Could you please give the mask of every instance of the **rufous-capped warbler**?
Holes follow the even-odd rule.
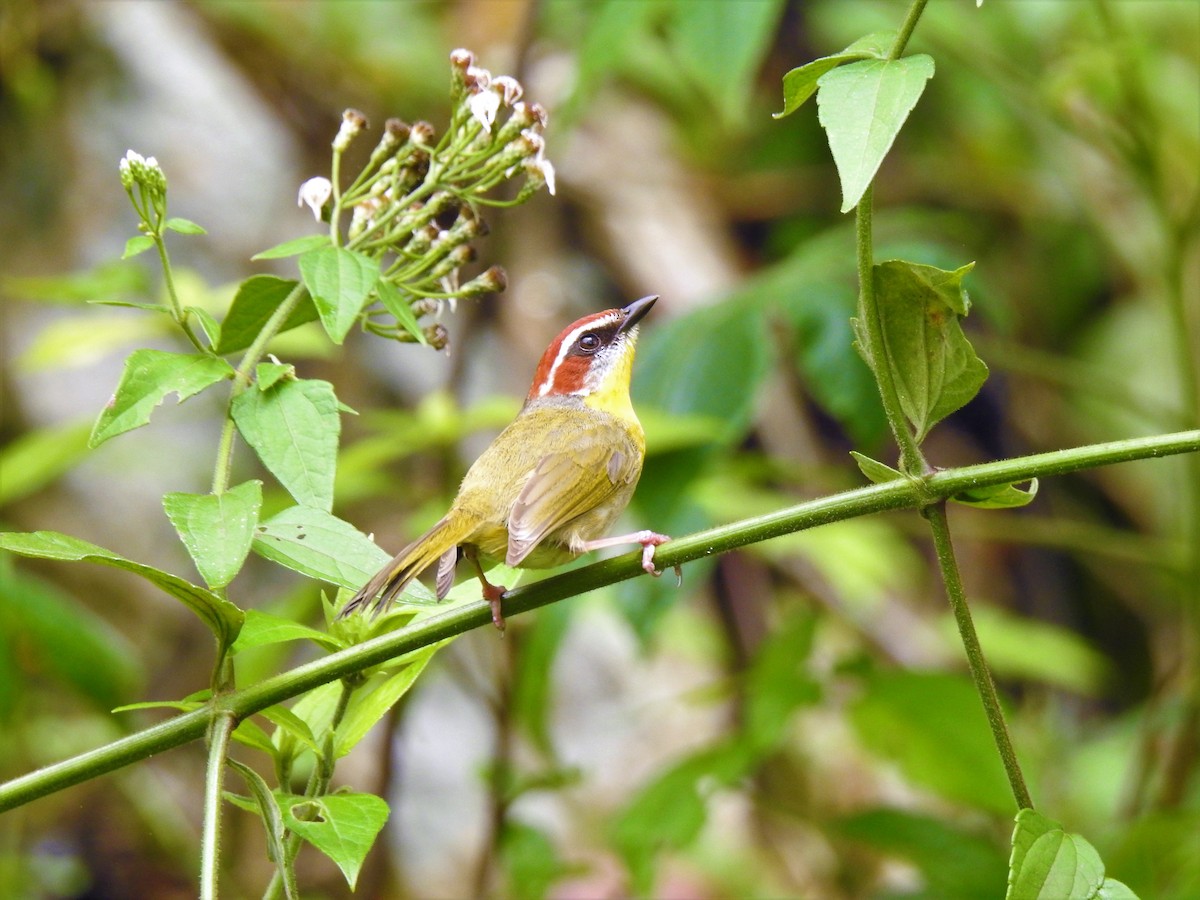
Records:
[[[500,433],[466,473],[451,508],[429,531],[402,550],[351,599],[340,615],[346,616],[375,602],[376,615],[387,608],[413,578],[437,562],[436,596],[442,600],[450,590],[460,547],[476,569],[496,627],[504,629],[500,600],[507,588],[487,582],[480,558],[499,560],[516,567],[545,568],[560,565],[586,551],[630,542],[643,545],[642,567],[655,576],[654,549],[669,537],[650,531],[602,537],[629,503],[642,470],[645,448],[644,433],[631,404],[629,390],[638,324],[658,298],[650,295],[627,305],[583,317],[561,332],[543,353],[520,415]]]

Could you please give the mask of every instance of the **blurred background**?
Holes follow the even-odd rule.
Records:
[[[346,405],[335,512],[393,551],[441,515],[469,461],[516,411],[541,350],[574,317],[654,292],[662,297],[643,329],[634,387],[651,454],[627,524],[679,535],[863,484],[848,450],[895,461],[869,372],[850,345],[855,292],[853,231],[813,104],[778,122],[784,72],[903,20],[907,3],[862,0],[323,2],[43,0],[0,7],[0,527],[61,530],[194,580],[191,563],[160,507],[163,492],[207,489],[222,411],[219,392],[157,409],[152,425],[87,452],[86,436],[134,347],[180,348],[155,317],[91,300],[155,301],[162,285],[151,255],[116,262],[136,223],[116,174],[127,147],[157,158],[170,180],[170,209],[209,230],[170,241],[184,302],[219,312],[249,274],[295,275],[288,262],[254,263],[251,254],[316,228],[294,199],[303,179],[328,172],[329,144],[344,108],[446,126],[450,49],[467,46],[494,75],[513,74],[550,113],[547,155],[558,171],[558,194],[490,215],[479,263],[508,269],[506,293],[447,311],[448,353],[355,334],[333,349],[309,325],[278,339],[272,350],[306,376],[329,379]],[[504,639],[484,629],[444,648],[411,693],[338,770],[338,782],[387,797],[393,814],[359,881],[359,897],[999,897],[1014,809],[917,515],[901,512],[829,526],[685,566],[683,585],[643,578],[512,619]],[[980,396],[929,436],[927,456],[943,467],[1197,426],[1200,313],[1200,7],[1188,0],[931,2],[908,49],[933,55],[938,71],[882,168],[876,186],[876,254],[954,268],[974,260],[968,334],[992,373]],[[1111,875],[1153,898],[1200,895],[1200,717],[1197,466],[1175,457],[1047,480],[1033,505],[1017,511],[951,510],[951,522],[982,640],[1010,709],[1016,747],[1038,809],[1097,844]],[[12,777],[153,723],[161,713],[108,713],[120,703],[181,697],[208,684],[212,642],[183,608],[136,579],[104,568],[0,560],[0,778]],[[194,895],[204,751],[196,744],[0,816],[0,895],[8,897],[185,897]],[[319,587],[254,557],[230,590],[237,603],[319,623]],[[227,808],[227,895],[257,896],[271,873],[259,822]],[[242,686],[309,657],[291,644],[238,658]],[[317,854],[301,856],[305,896],[348,896],[341,874]],[[242,447],[235,480],[261,476]],[[290,502],[274,487],[266,512]]]

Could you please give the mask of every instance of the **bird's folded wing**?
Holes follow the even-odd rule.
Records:
[[[511,510],[508,522],[509,543],[506,563],[517,566],[546,535],[607,501],[621,488],[636,478],[640,470],[633,457],[632,448],[622,451],[600,441],[591,442],[584,431],[570,451],[553,453],[542,457],[520,492]]]

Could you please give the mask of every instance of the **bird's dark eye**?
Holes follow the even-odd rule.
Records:
[[[581,336],[578,340],[578,345],[581,350],[586,353],[593,353],[600,348],[602,341],[596,334],[588,332]]]

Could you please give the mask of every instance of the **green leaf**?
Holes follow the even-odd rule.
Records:
[[[842,213],[855,207],[870,184],[900,129],[923,92],[927,81],[934,75],[934,61],[927,55],[921,54],[894,60],[868,59],[834,68],[819,77],[817,99],[820,125],[826,130],[841,182],[843,198]]]
[[[18,437],[0,450],[0,506],[29,495],[46,486],[74,467],[88,452],[88,438],[92,425],[90,421],[36,429]]]
[[[550,895],[550,890],[560,879],[575,872],[577,868],[564,862],[554,843],[544,831],[518,821],[509,816],[504,819],[500,836],[500,854],[506,877],[506,889],[503,896],[517,900],[541,900]]]
[[[413,685],[441,644],[425,648],[403,658],[403,664],[399,671],[385,678],[372,680],[355,692],[337,729],[334,741],[334,758],[341,758],[350,752]]]
[[[304,283],[311,295],[326,331],[334,343],[341,344],[361,312],[372,290],[379,280],[380,270],[378,261],[359,253],[338,247],[330,246],[305,252],[298,261]]]
[[[969,506],[985,509],[1019,508],[1029,504],[1036,496],[1038,489],[1038,479],[1034,478],[1029,483],[1029,487],[1026,491],[1018,488],[1014,484],[996,485],[968,489],[952,496],[950,500]]]
[[[207,310],[197,306],[187,306],[184,311],[198,320],[211,348],[216,348],[220,342],[221,326]]]
[[[249,553],[262,501],[261,481],[252,480],[232,488],[219,495],[209,494],[168,493],[163,500],[164,509],[206,583],[212,589],[224,588],[236,576]]]
[[[332,507],[337,448],[340,430],[337,400],[332,385],[322,380],[283,380],[267,392],[252,390],[244,391],[233,402],[231,412],[239,431],[265,465],[299,504],[328,510]]]
[[[215,352],[224,355],[240,351],[250,346],[279,306],[297,287],[298,282],[267,275],[257,275],[245,280],[239,287],[221,327],[220,339]],[[279,329],[281,333],[317,319],[318,313],[310,298],[303,297]]]
[[[202,226],[190,220],[179,217],[170,217],[165,224],[165,228],[182,234],[197,235],[207,234],[207,231]]]
[[[880,807],[855,814],[834,823],[833,830],[836,835],[864,844],[887,856],[907,860],[917,867],[925,880],[924,891],[916,896],[954,898],[958,900],[995,900],[997,887],[1005,879],[1006,861],[990,834],[984,836],[962,830],[941,819],[912,812]]]
[[[331,651],[342,649],[342,643],[327,633],[288,619],[255,609],[248,609],[245,613],[245,621],[232,650],[236,653],[250,648],[298,640],[310,640]]]
[[[409,303],[391,283],[382,279],[376,283],[375,292],[377,297],[387,311],[405,330],[411,334],[418,343],[428,345],[427,337]]]
[[[971,401],[985,381],[989,372],[963,333],[959,319],[968,313],[970,302],[961,282],[974,263],[952,271],[893,259],[874,266],[873,279],[885,352],[903,411],[912,424],[919,442],[934,424]],[[867,346],[860,339],[859,348]],[[867,360],[874,367],[878,361]]]
[[[20,663],[20,676],[11,682],[19,691],[35,682],[54,685],[55,694],[62,692],[57,684],[65,685],[105,712],[136,693],[144,675],[138,654],[126,638],[105,620],[72,599],[50,583],[15,568],[11,557],[4,557],[0,562],[0,619],[6,634],[0,645],[14,637]]]
[[[156,245],[153,238],[147,235],[138,235],[128,239],[121,257],[122,260],[127,260],[151,249]]]
[[[1076,632],[1050,623],[1013,614],[990,604],[975,603],[972,607],[973,619],[993,673],[999,678],[1032,680],[1087,696],[1100,696],[1112,673],[1110,661]],[[961,643],[953,615],[948,611],[938,621],[938,630],[948,651],[961,650]]]
[[[339,866],[352,890],[355,886],[362,864],[389,815],[389,808],[384,800],[374,795],[357,793],[339,793],[312,799],[292,796],[283,798],[284,817],[288,827],[330,858]],[[312,818],[298,818],[297,811]]]
[[[264,557],[303,574],[352,590],[357,590],[390,560],[390,556],[350,524],[320,509],[295,505],[260,524],[253,545],[254,551]],[[404,603],[435,603],[432,593],[414,580],[405,591]]]
[[[73,305],[117,298],[146,295],[152,291],[148,270],[140,265],[123,261],[109,261],[89,270],[63,275],[35,277],[4,277],[2,283],[6,293],[26,300]]]
[[[635,895],[652,895],[657,863],[665,849],[680,849],[688,846],[699,834],[707,818],[707,795],[718,787],[733,784],[745,771],[749,760],[745,753],[733,745],[723,745],[703,750],[675,764],[644,786],[613,823],[611,839],[631,875]]]
[[[850,451],[850,455],[854,458],[861,472],[873,483],[883,483],[905,477],[903,473],[883,463],[866,456],[855,451]]]
[[[268,858],[276,864],[284,887],[285,897],[289,900],[299,897],[293,868],[290,863],[285,844],[287,835],[283,814],[275,795],[262,777],[251,768],[233,759],[229,759],[228,763],[242,778],[254,799],[266,830]]]
[[[183,354],[147,349],[133,351],[126,360],[122,376],[113,398],[99,416],[89,438],[89,446],[94,448],[110,438],[148,423],[154,408],[160,404],[168,393],[177,393],[181,402],[217,382],[233,377],[234,371],[226,361],[202,354]]]
[[[820,687],[806,669],[813,641],[815,618],[807,613],[793,614],[772,632],[759,646],[745,676],[745,705],[743,717],[743,728],[749,747],[760,757],[774,750],[785,736],[792,714],[798,707],[815,703],[821,696]]]
[[[1080,835],[1066,833],[1059,824],[1030,809],[1022,809],[1017,816],[1013,837],[1006,900],[1056,900],[1062,898],[1128,897],[1133,895],[1126,885],[1105,877],[1104,864],[1094,847]]]
[[[839,53],[812,61],[785,74],[783,81],[784,109],[772,116],[777,119],[790,115],[817,91],[819,77],[845,63],[871,58],[886,59],[890,46],[894,43],[896,31],[884,31],[870,34],[856,41]]]
[[[233,738],[243,745],[274,756],[277,750],[270,737],[262,727],[251,720],[247,719],[239,722],[232,734]]]
[[[911,781],[929,788],[950,799],[1003,814],[1012,808],[1012,795],[993,742],[980,700],[967,677],[940,673],[892,671],[873,673],[866,681],[864,694],[850,707],[850,720],[863,744],[876,753],[897,763]]]
[[[169,573],[127,559],[106,549],[77,538],[51,531],[40,531],[27,533],[0,533],[0,550],[7,550],[22,556],[67,561],[86,561],[130,571],[149,581],[186,605],[203,620],[216,636],[222,647],[228,646],[236,637],[244,618],[242,610],[232,603],[207,590]]]
[[[669,33],[672,48],[711,100],[711,105],[727,119],[736,121],[745,117],[757,71],[774,35],[784,4],[778,0],[760,0],[754,3],[697,3],[691,0],[676,3]],[[720,53],[712,52],[718,46]]]
[[[295,379],[295,367],[289,364],[271,363],[261,363],[256,366],[255,383],[260,391],[267,391],[283,378]]]
[[[331,237],[327,234],[313,234],[286,241],[252,256],[251,260],[261,260],[285,258],[301,254],[309,251],[331,246]]]
[[[302,744],[318,756],[322,751],[308,725],[290,709],[281,705],[277,705],[264,710],[260,714],[278,727],[278,734],[286,735]],[[282,748],[283,741],[279,741]]]

